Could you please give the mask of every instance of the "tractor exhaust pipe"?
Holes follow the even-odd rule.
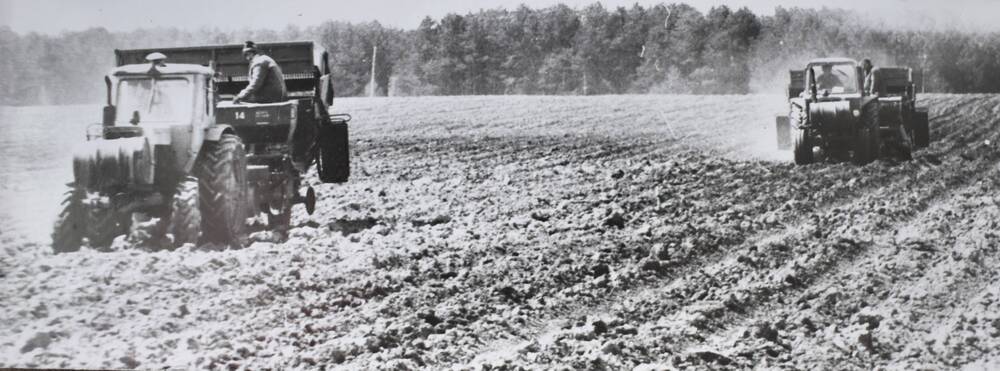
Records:
[[[103,109],[102,125],[106,127],[109,126],[113,126],[116,119],[116,115],[115,108],[112,104],[112,93],[111,95],[112,84],[111,80],[109,76],[105,76],[106,92],[106,105]]]

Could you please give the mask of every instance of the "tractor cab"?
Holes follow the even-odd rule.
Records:
[[[809,62],[803,72],[805,79],[802,93],[813,101],[822,100],[831,96],[840,98],[861,97],[863,90],[863,73],[857,62],[852,59],[842,58],[824,58]]]
[[[89,146],[108,146],[107,140],[126,138],[142,138],[153,151],[159,150],[161,171],[173,167],[175,171],[161,172],[160,176],[173,181],[192,168],[205,137],[205,130],[215,124],[215,96],[211,94],[213,86],[213,69],[195,64],[175,64],[165,61],[167,57],[160,53],[151,53],[146,58],[148,63],[123,65],[112,69],[105,80],[107,101],[101,126],[88,127],[87,139],[95,141]]]
[[[171,124],[210,123],[214,107],[214,98],[211,93],[213,72],[211,68],[192,64],[165,64],[166,55],[154,53],[146,57],[150,64],[131,64],[114,68],[106,79],[107,87],[107,104],[103,126],[162,126]]]

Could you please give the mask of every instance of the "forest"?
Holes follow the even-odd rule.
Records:
[[[800,68],[811,58],[833,56],[872,59],[876,65],[903,65],[922,71],[921,91],[952,93],[1000,93],[1000,33],[903,30],[889,28],[854,11],[830,9],[777,8],[772,15],[758,15],[745,8],[714,7],[704,12],[683,3],[609,8],[597,3],[581,8],[558,5],[545,8],[489,9],[467,14],[448,14],[438,20],[427,16],[416,29],[404,30],[373,23],[351,23],[332,21],[309,27],[290,25],[280,30],[243,28],[239,30],[155,28],[113,33],[101,27],[52,35],[16,32],[0,26],[0,105],[75,104],[101,102],[104,75],[113,65],[113,49],[164,47],[228,43],[313,40],[330,52],[336,91],[339,96],[363,96],[371,93],[373,47],[377,47],[374,92],[380,96],[452,95],[493,95],[714,94],[781,93],[790,68]]]

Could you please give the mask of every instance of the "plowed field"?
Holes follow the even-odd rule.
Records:
[[[781,96],[452,97],[401,99],[341,99],[337,110],[352,113],[353,176],[347,185],[323,185],[310,178],[320,197],[314,216],[297,207],[287,242],[258,242],[242,250],[115,251],[51,255],[47,237],[69,169],[68,146],[83,137],[84,117],[99,117],[99,107],[37,107],[0,109],[0,203],[0,366],[45,367],[376,369],[684,369],[735,368],[840,369],[1000,368],[1000,96],[925,95],[919,104],[930,108],[932,145],[905,163],[881,160],[862,168],[843,162],[794,167],[789,152],[773,151],[772,115],[782,110]]]

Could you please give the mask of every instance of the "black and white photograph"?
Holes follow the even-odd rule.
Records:
[[[455,371],[586,370],[1000,370],[1000,2],[992,0],[208,0],[0,0],[0,370],[451,370]]]

